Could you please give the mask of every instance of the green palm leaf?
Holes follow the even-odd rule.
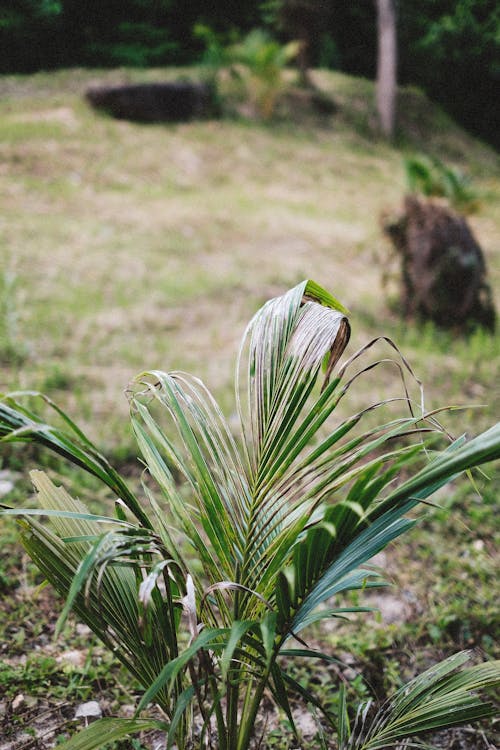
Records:
[[[116,496],[121,499],[142,525],[150,528],[150,521],[137,499],[128,487],[124,480],[64,411],[45,395],[37,392],[26,391],[13,393],[6,395],[0,394],[0,442],[15,442],[36,443],[57,453],[96,477],[111,489]],[[51,407],[62,419],[68,429],[62,429],[49,424],[18,400],[28,398],[39,398]]]
[[[140,446],[151,472],[164,491],[171,511],[185,533],[200,550],[204,550],[205,572],[211,584],[223,578],[233,580],[236,561],[241,558],[245,529],[243,521],[248,511],[249,491],[234,441],[222,415],[209,393],[199,381],[182,373],[166,373],[156,371],[140,375],[136,383],[143,388],[132,397],[132,423]],[[172,420],[179,439],[175,443],[160,426],[152,413],[157,401]],[[187,506],[184,498],[180,496],[175,486],[170,467],[174,467],[184,478],[190,490],[193,505]],[[200,526],[206,536],[200,537]],[[213,571],[217,571],[217,578],[213,577]]]
[[[112,718],[104,718],[96,721],[70,739],[57,746],[65,750],[97,750],[105,745],[141,732],[155,729],[164,731],[169,728],[167,724],[151,719],[134,719]]]
[[[500,683],[500,662],[493,661],[465,668],[461,668],[471,657],[471,652],[460,652],[432,667],[401,688],[387,703],[374,713],[370,713],[370,707],[367,703],[360,706],[349,740],[345,738],[340,750],[380,750],[394,747],[398,740],[456,725],[460,725],[491,715],[495,709],[490,702],[481,700],[477,693]],[[412,747],[428,747],[416,739]]]
[[[43,510],[61,511],[60,515],[51,515],[49,528],[27,516],[28,525],[22,535],[23,544],[40,569],[67,601],[60,619],[61,626],[71,606],[79,618],[91,628],[117,656],[143,685],[148,685],[156,678],[166,661],[176,656],[177,642],[167,602],[152,599],[148,609],[148,621],[155,634],[154,639],[147,641],[141,622],[141,611],[139,605],[137,575],[140,570],[139,565],[113,564],[107,560],[95,576],[89,577],[90,570],[97,561],[97,553],[102,550],[109,537],[102,534],[101,524],[94,520],[80,501],[75,500],[62,488],[55,487],[42,472],[32,472],[32,480],[38,492],[38,502]],[[171,709],[171,701],[163,692],[159,699],[168,714]],[[88,541],[65,542],[64,538],[84,538]],[[133,541],[124,536],[125,541],[133,546]],[[171,587],[176,589],[175,581],[171,581]],[[124,555],[126,548],[122,547],[120,551]]]

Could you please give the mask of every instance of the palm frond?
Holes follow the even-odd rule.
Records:
[[[141,507],[136,497],[119,474],[63,410],[44,394],[32,391],[0,394],[0,442],[15,442],[34,443],[49,449],[95,476],[111,489],[117,498],[121,499],[141,524],[150,529],[151,524],[148,517]],[[60,416],[67,429],[62,429],[46,422],[42,418],[22,404],[19,399],[37,398],[45,403]]]
[[[492,661],[470,667],[462,668],[471,657],[471,652],[460,652],[432,667],[398,690],[388,702],[373,714],[370,704],[363,704],[359,707],[350,738],[341,745],[341,750],[380,750],[393,747],[400,740],[456,725],[460,725],[491,715],[494,710],[492,703],[481,699],[477,693],[500,684],[500,661]],[[416,740],[412,747],[427,747]]]
[[[325,387],[334,365],[347,345],[350,331],[344,308],[321,288],[309,282],[304,282],[284,295],[266,303],[251,321],[244,335],[237,366],[237,400],[254,493],[265,478],[265,471],[277,449],[289,436],[315,383],[321,366],[328,355],[328,362],[324,383]],[[246,382],[246,410],[240,394],[244,389],[242,381]]]
[[[373,570],[359,568],[385,547],[388,543],[409,529],[415,522],[402,517],[411,506],[403,507],[386,513],[358,534],[352,534],[352,541],[343,547],[325,537],[322,545],[314,528],[305,540],[302,549],[298,546],[295,551],[289,575],[281,574],[277,580],[281,591],[287,590],[286,599],[290,601],[290,609],[278,607],[285,622],[290,622],[290,633],[299,632],[310,619],[313,612],[324,602],[340,592],[365,587],[377,575]],[[313,564],[303,565],[304,558],[312,560]],[[321,561],[319,565],[315,561],[316,551]]]
[[[389,507],[412,500],[416,503],[424,500],[449,481],[463,472],[486,463],[500,459],[500,421],[489,429],[468,441],[459,438],[431,460],[419,471],[392,491],[384,501],[377,509],[376,514],[382,513]]]
[[[148,627],[154,632],[154,639],[145,638],[144,617],[138,598],[138,577],[142,581],[142,549],[150,556],[154,549],[147,543],[149,535],[144,536],[144,530],[137,529],[141,540],[139,557],[134,537],[116,535],[114,539],[107,534],[102,535],[102,525],[94,520],[80,501],[75,500],[62,488],[57,487],[41,472],[32,472],[32,479],[38,494],[38,502],[43,511],[46,507],[56,513],[49,517],[50,526],[44,525],[31,516],[26,516],[23,522],[22,542],[30,555],[43,573],[67,601],[60,619],[61,625],[71,606],[79,618],[89,626],[119,658],[143,685],[150,684],[160,672],[165,662],[176,656],[177,645],[175,628],[169,603],[164,597],[153,597],[148,607],[147,616]],[[180,591],[175,581],[169,579],[170,595],[180,597]],[[165,693],[159,699],[167,713],[172,709]],[[124,543],[118,545],[121,559],[117,558],[117,539]],[[70,517],[64,513],[70,510],[74,515]],[[123,529],[123,524],[117,521],[116,526]],[[74,539],[82,541],[64,541]]]
[[[332,407],[335,384],[328,385],[332,369],[345,347],[349,337],[349,326],[343,308],[323,290],[312,283],[303,282],[285,295],[267,303],[252,320],[245,334],[237,364],[237,399],[247,463],[248,482],[252,495],[246,530],[244,555],[241,570],[241,581],[253,589],[257,580],[266,592],[266,582],[261,579],[270,560],[275,563],[272,576],[281,567],[280,550],[290,550],[314,508],[314,501],[304,510],[300,499],[295,509],[286,491],[288,477],[285,473],[302,450],[297,433],[301,419],[305,421],[300,438],[307,435],[304,445],[316,434]],[[326,368],[322,390],[309,404],[321,367],[325,362]],[[297,476],[296,491],[304,495],[303,484]]]
[[[246,529],[245,522],[250,504],[250,491],[234,440],[223,416],[213,399],[201,382],[183,373],[167,373],[156,371],[143,374],[136,379],[137,390],[131,397],[132,423],[140,447],[152,476],[156,479],[163,491],[174,519],[200,554],[204,563],[204,572],[210,585],[225,579],[234,580],[235,569],[242,557]],[[169,437],[153,414],[155,405],[160,405],[171,419],[175,429],[173,437]],[[173,476],[174,469],[185,479],[190,492],[190,504],[180,495]]]
[[[107,744],[122,740],[130,736],[144,731],[155,730],[167,731],[169,725],[164,722],[151,719],[139,719],[135,718],[129,719],[109,717],[100,719],[90,725],[68,740],[57,745],[64,750],[98,750]]]
[[[138,713],[154,699],[158,696],[159,692],[165,689],[169,693],[174,686],[176,677],[186,668],[189,663],[200,651],[217,649],[223,651],[230,637],[230,629],[224,628],[215,629],[207,628],[201,632],[197,638],[174,659],[166,662],[163,668],[153,681],[151,681],[139,704],[137,711]],[[205,672],[203,678],[208,679],[209,675]]]

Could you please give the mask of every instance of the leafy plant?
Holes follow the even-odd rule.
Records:
[[[224,36],[219,34],[210,27],[201,23],[196,23],[193,29],[193,35],[203,43],[204,49],[201,60],[201,64],[206,69],[210,81],[213,81],[221,70],[230,64],[230,56],[228,50],[230,45]],[[235,42],[234,37],[230,43]]]
[[[464,709],[469,722],[484,715],[484,703],[470,692],[483,689],[498,680],[498,663],[493,662],[460,669],[470,658],[466,651],[452,656],[426,671],[398,690],[392,698],[383,706],[370,712],[373,707],[371,701],[361,704],[351,727],[345,708],[344,689],[341,689],[342,703],[339,731],[340,750],[377,750],[395,747],[397,742],[437,727],[460,725],[464,723]],[[414,739],[410,746],[429,750],[429,745]]]
[[[258,114],[265,120],[270,119],[274,114],[279,97],[286,86],[283,75],[286,65],[297,56],[300,48],[300,42],[292,41],[284,45],[276,41],[265,31],[261,29],[253,29],[242,41],[231,48],[230,55],[246,86],[248,98]]]
[[[271,37],[269,33],[261,29],[250,31],[241,41],[236,41],[234,33],[227,35],[218,34],[209,27],[202,24],[196,24],[193,31],[194,35],[203,42],[205,49],[201,60],[207,80],[218,93],[221,104],[223,99],[229,101],[237,96],[233,88],[227,85],[228,78],[238,82],[240,90],[236,93],[244,96],[253,113],[267,121],[274,115],[279,98],[286,89],[287,85],[284,76],[285,67],[298,54],[300,47],[299,41],[282,44]]]
[[[300,46],[298,42],[293,41],[283,45],[274,39],[263,29],[253,29],[240,41],[232,40],[228,37],[224,38],[203,24],[197,24],[194,29],[194,33],[205,45],[202,61],[209,82],[220,93],[223,87],[220,80],[223,71],[228,72],[233,79],[239,81],[243,86],[245,96],[255,113],[263,119],[268,120],[273,116],[280,96],[287,86],[283,75],[286,65],[298,54]]]
[[[389,401],[406,405],[409,414],[366,426],[366,418],[390,402],[370,403],[363,411],[333,423],[328,420],[361,373],[381,363],[372,363],[349,375],[370,343],[334,371],[350,337],[345,308],[317,284],[307,281],[266,304],[251,321],[243,338],[236,369],[236,395],[242,438],[237,442],[214,399],[199,380],[182,372],[144,372],[135,379],[129,391],[132,425],[149,476],[155,480],[161,496],[145,480],[141,497],[135,494],[67,415],[38,393],[63,419],[63,427],[50,426],[21,400],[20,394],[6,395],[0,402],[0,435],[3,441],[39,442],[99,478],[115,495],[115,516],[93,514],[40,471],[31,472],[40,508],[2,511],[21,518],[23,544],[40,569],[66,600],[58,625],[59,631],[72,608],[146,688],[134,719],[102,718],[66,743],[68,749],[90,750],[144,729],[158,728],[166,731],[168,747],[186,748],[191,741],[225,750],[248,750],[265,691],[284,712],[297,735],[290,699],[295,693],[324,713],[325,722],[344,750],[392,747],[399,739],[489,715],[492,708],[474,693],[498,682],[499,670],[496,661],[462,669],[470,654],[460,653],[416,678],[377,711],[365,703],[351,722],[342,691],[338,721],[316,696],[291,676],[286,661],[296,657],[333,658],[307,647],[300,634],[313,623],[364,609],[341,604],[342,593],[382,585],[380,574],[368,565],[371,558],[415,523],[406,515],[456,474],[500,456],[500,425],[469,441],[459,438],[437,453],[424,445],[424,437],[445,434],[435,414],[413,405],[405,385],[403,397]],[[163,721],[138,717],[152,700],[163,710]],[[411,368],[401,356],[396,362],[405,383]]]
[[[422,194],[429,197],[433,196],[446,198],[452,206],[465,213],[472,213],[478,209],[479,199],[478,193],[473,187],[469,178],[458,170],[447,166],[436,157],[416,156],[405,159],[405,168],[407,180],[410,191]]]

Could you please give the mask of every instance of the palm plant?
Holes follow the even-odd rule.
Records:
[[[157,726],[166,732],[168,747],[209,746],[225,750],[248,750],[265,692],[285,712],[295,732],[290,696],[296,693],[320,709],[343,750],[370,750],[393,747],[400,739],[489,715],[492,706],[474,694],[498,681],[499,671],[496,661],[463,669],[469,654],[459,654],[416,678],[377,711],[366,703],[350,721],[343,691],[337,719],[285,669],[293,657],[330,658],[307,647],[299,634],[314,622],[357,610],[340,606],[339,597],[347,591],[382,585],[369,560],[414,523],[406,514],[456,474],[500,456],[500,425],[467,442],[462,437],[436,453],[423,438],[444,434],[436,415],[412,403],[406,387],[400,401],[408,407],[408,414],[364,428],[365,417],[387,403],[369,404],[364,410],[332,424],[330,417],[365,367],[350,375],[366,347],[335,369],[350,337],[346,310],[320,286],[308,280],[263,306],[246,328],[236,367],[236,399],[241,425],[241,440],[237,440],[212,396],[199,380],[182,372],[143,372],[129,388],[132,426],[145,464],[158,489],[144,481],[142,496],[137,496],[73,422],[49,400],[64,422],[62,428],[51,426],[25,405],[19,393],[0,399],[0,436],[3,441],[36,442],[52,449],[100,479],[115,495],[115,516],[93,514],[40,471],[31,472],[40,507],[31,510],[4,508],[3,513],[20,516],[23,545],[44,574],[66,600],[59,622],[60,629],[71,609],[96,633],[146,689],[134,719],[102,718],[66,743],[68,749],[90,750],[134,732]],[[163,712],[163,721],[138,717],[153,700]],[[404,382],[410,366],[400,356],[397,364]]]
[[[254,29],[240,42],[229,48],[229,56],[233,64],[233,72],[240,76],[245,83],[249,99],[259,116],[268,121],[274,114],[280,96],[287,87],[283,76],[285,67],[299,54],[301,44],[295,40],[283,45],[276,41],[265,31],[261,29]]]

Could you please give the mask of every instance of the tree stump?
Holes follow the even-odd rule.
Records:
[[[86,92],[85,97],[93,107],[104,111],[116,118],[145,123],[160,122],[180,122],[209,117],[214,114],[214,97],[210,86],[203,83],[187,81],[158,83],[144,83],[128,85],[91,87]]]
[[[406,318],[417,317],[423,320],[430,320],[441,327],[467,331],[479,325],[493,331],[495,327],[495,310],[491,289],[487,281],[486,265],[482,251],[464,217],[451,210],[448,205],[438,201],[421,199],[414,195],[410,195],[405,198],[403,213],[395,220],[383,220],[383,228],[401,258],[402,270],[402,307]]]

